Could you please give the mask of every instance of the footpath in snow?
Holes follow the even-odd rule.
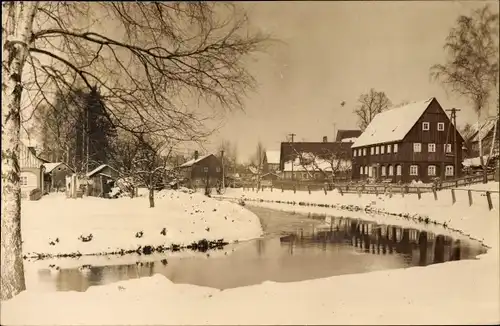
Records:
[[[26,201],[22,203],[22,230],[24,255],[30,256],[35,254],[54,255],[77,253],[86,254],[94,254],[114,252],[122,250],[136,250],[140,247],[148,246],[152,247],[178,245],[188,245],[203,239],[214,241],[222,239],[226,242],[240,241],[260,237],[262,231],[258,217],[237,204],[212,199],[197,193],[191,194],[178,191],[162,191],[156,194],[155,208],[150,208],[147,197],[108,199],[89,197],[78,199],[68,199],[62,194],[51,194],[38,201]]]
[[[69,292],[41,293],[26,291],[11,300],[2,303],[2,324],[43,325],[82,324],[92,325],[145,324],[386,324],[498,324],[500,320],[500,307],[498,197],[493,198],[496,207],[490,211],[485,204],[469,206],[457,191],[457,202],[452,206],[449,190],[438,193],[439,200],[435,201],[432,194],[423,194],[421,201],[414,195],[386,197],[370,195],[341,195],[334,192],[327,193],[271,192],[254,193],[235,190],[226,192],[225,196],[239,198],[243,195],[258,200],[251,203],[285,210],[304,211],[321,211],[334,215],[351,214],[369,218],[367,213],[313,206],[298,206],[299,201],[325,205],[340,204],[347,208],[357,207],[394,213],[403,213],[403,217],[387,215],[372,216],[394,224],[403,223],[405,214],[427,215],[431,221],[446,222],[450,228],[458,229],[484,241],[491,249],[477,260],[463,260],[428,266],[340,276],[292,283],[265,282],[259,285],[222,291],[215,289],[173,283],[161,275],[90,288],[84,293]],[[279,201],[296,201],[296,205],[260,201],[260,199]],[[487,200],[477,194],[473,200]]]

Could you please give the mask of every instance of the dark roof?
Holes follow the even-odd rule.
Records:
[[[317,156],[326,158],[332,153],[339,155],[345,155],[347,159],[351,159],[351,149],[352,143],[346,142],[284,142],[281,143],[280,160],[280,168],[283,169],[285,161],[290,161],[293,156],[298,154],[296,152],[303,153],[312,153]]]
[[[354,129],[356,130],[338,130],[337,133],[336,137],[336,141],[340,141],[343,139],[348,138],[352,138],[359,137],[362,133],[362,131],[360,130]]]

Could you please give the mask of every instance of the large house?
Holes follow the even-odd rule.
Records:
[[[47,161],[40,159],[36,154],[35,148],[27,146],[22,142],[20,144],[20,168],[21,176],[20,174],[21,196],[23,198],[28,198],[31,191],[35,189],[40,189],[44,194],[44,179],[45,169],[44,165]]]
[[[210,186],[214,186],[218,180],[222,180],[222,166],[220,161],[215,155],[211,154],[200,156],[196,150],[192,159],[186,162],[179,167],[181,175],[186,179],[187,179],[191,186],[201,187],[205,185],[208,179]]]
[[[264,173],[268,173],[270,172],[275,173],[279,170],[280,164],[280,152],[278,151],[269,150],[264,153],[263,164],[263,171]]]
[[[353,159],[352,176],[353,180],[368,179],[406,183],[416,180],[428,183],[437,177],[449,178],[459,175],[462,156],[463,139],[441,106],[434,97],[424,101],[413,103],[377,114],[360,137],[359,136],[352,146],[352,153]],[[456,151],[454,140],[454,132],[456,136],[459,150]],[[454,155],[459,156],[456,161]],[[455,163],[459,162],[457,168]]]
[[[281,143],[280,158],[280,169],[282,172],[282,178],[286,180],[320,180],[343,179],[350,177],[351,161],[351,153],[350,148],[352,143],[348,142],[328,142],[325,136],[322,142],[285,142]]]

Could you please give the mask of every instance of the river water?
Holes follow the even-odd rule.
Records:
[[[265,234],[263,238],[231,245],[215,252],[179,255],[168,253],[145,256],[128,255],[124,257],[87,257],[83,260],[61,260],[55,259],[32,262],[25,262],[28,289],[36,289],[46,291],[85,291],[90,286],[107,284],[123,280],[149,276],[159,273],[164,275],[174,283],[183,283],[225,289],[258,284],[265,281],[292,282],[340,275],[427,265],[462,259],[473,259],[487,250],[477,242],[458,237],[410,228],[405,228],[337,216],[326,218],[282,212],[263,208],[250,207],[261,219]]]

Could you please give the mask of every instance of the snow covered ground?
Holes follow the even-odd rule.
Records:
[[[26,201],[22,203],[22,221],[23,251],[28,256],[34,253],[53,254],[65,254],[72,253],[91,254],[123,250],[134,250],[141,246],[168,246],[172,244],[185,245],[204,239],[211,240],[223,239],[228,242],[258,238],[262,232],[258,217],[237,204],[210,199],[198,193],[190,194],[177,191],[163,191],[156,194],[156,208],[149,208],[148,199],[143,197],[134,198],[104,199],[92,197],[85,197],[81,199],[68,199],[62,194],[51,194],[38,201]],[[81,237],[88,239],[91,234],[91,241],[83,242]]]
[[[232,189],[225,196],[272,200],[303,201],[325,204],[368,206],[381,211],[428,215],[433,220],[446,223],[451,227],[484,241],[491,249],[477,260],[458,261],[421,267],[339,276],[322,279],[292,283],[265,282],[259,285],[222,291],[214,289],[187,285],[174,284],[161,275],[102,286],[92,287],[85,293],[69,292],[41,293],[26,291],[1,305],[1,324],[46,325],[77,324],[95,325],[144,324],[383,324],[496,324],[500,323],[499,236],[498,195],[493,196],[494,210],[487,209],[486,198],[474,192],[474,205],[469,208],[467,192],[457,191],[457,202],[452,206],[450,190],[439,192],[436,202],[432,193],[423,195],[420,201],[416,195],[396,195],[391,198],[383,196],[346,194],[314,192],[310,195],[306,192],[244,192]],[[291,205],[278,203],[252,202],[260,205],[288,210],[336,212],[332,208]],[[384,219],[386,223],[400,224],[409,222],[406,218],[387,215],[375,215],[371,218]],[[365,212],[342,212],[364,218],[370,215]]]

